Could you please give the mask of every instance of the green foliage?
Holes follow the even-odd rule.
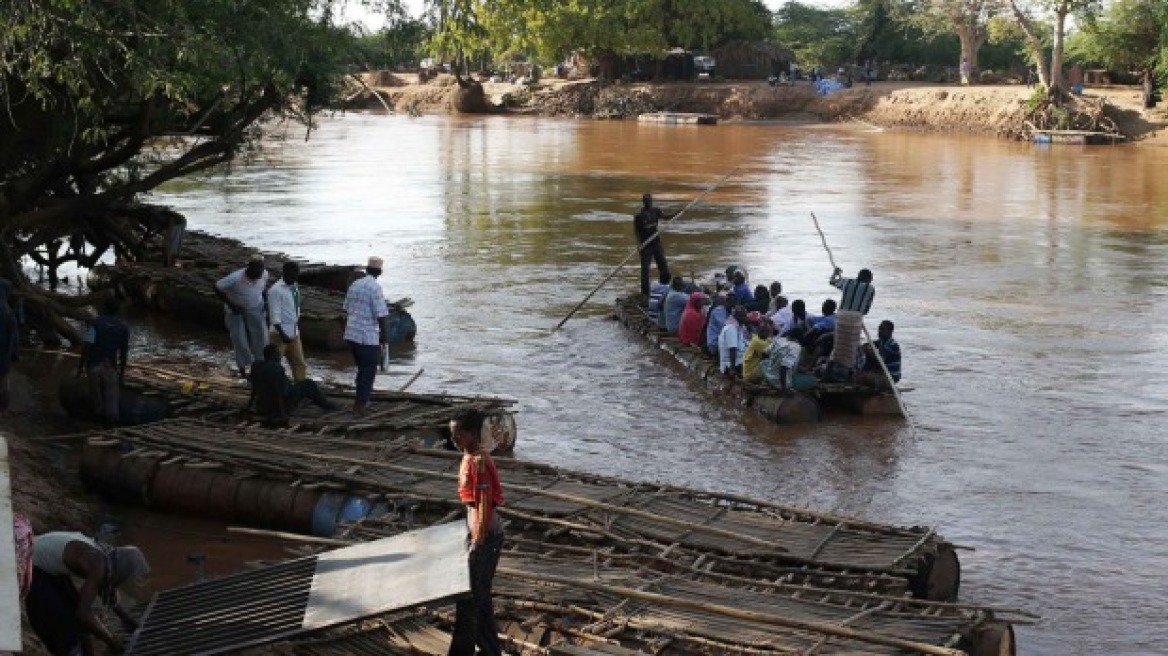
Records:
[[[393,21],[377,33],[357,35],[353,49],[353,63],[364,69],[390,69],[398,67],[415,67],[427,54],[429,44],[433,36],[433,29],[424,21],[412,17]]]
[[[1168,73],[1168,4],[1162,0],[1117,0],[1099,15],[1084,22],[1081,30],[1068,38],[1067,50],[1070,57],[1124,72],[1136,72],[1149,67]]]
[[[431,47],[434,53],[445,57],[485,52],[498,59],[508,59],[521,54],[549,64],[560,60],[573,50],[579,49],[587,53],[660,54],[674,47],[708,51],[734,40],[752,40],[766,38],[771,14],[759,0],[553,0],[428,0],[429,13],[436,25]]]
[[[0,0],[0,72],[5,110],[0,118],[0,252],[29,252],[48,241],[81,231],[92,240],[126,241],[128,230],[111,225],[107,215],[163,182],[229,161],[256,134],[254,127],[262,117],[279,113],[305,118],[332,100],[351,54],[352,39],[348,31],[332,23],[334,4],[325,0]],[[12,260],[0,258],[0,268],[12,278]]]
[[[797,62],[804,68],[821,67],[830,67],[852,60],[863,27],[854,12],[844,9],[823,8],[792,1],[782,6],[775,14],[774,36],[777,42],[795,53]]]

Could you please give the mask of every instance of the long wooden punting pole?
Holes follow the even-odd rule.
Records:
[[[915,432],[915,426],[913,421],[906,408],[895,380],[892,377],[878,349],[873,348],[876,358],[890,385],[892,391],[902,413],[910,425],[910,430]],[[834,270],[839,268],[836,264],[831,251],[827,244],[826,239],[815,214],[811,212],[811,216],[822,243],[828,255],[831,264]],[[865,323],[861,320],[861,324],[864,335],[869,343],[873,342]]]
[[[641,243],[588,293],[586,297],[579,303],[553,328],[552,333],[559,329],[580,309],[613,277],[646,246],[660,236],[666,227],[662,224],[654,234]],[[741,168],[740,164],[696,197],[678,213],[665,222],[665,225],[679,218],[698,203],[706,196],[723,184]]]
[[[767,613],[650,592],[622,586],[605,584],[587,580],[553,575],[542,572],[532,573],[503,566],[498,568],[497,572],[506,576],[581,588],[641,600],[667,607],[682,608],[713,613],[737,619],[768,624],[823,634],[828,636],[886,646],[908,651],[936,656],[965,656],[966,652],[958,650],[900,638],[876,632],[853,629],[844,624],[792,618],[771,613]]]

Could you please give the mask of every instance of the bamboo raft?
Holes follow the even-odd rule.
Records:
[[[237,240],[196,230],[187,230],[184,235],[180,258],[183,268],[207,269],[218,268],[230,270],[244,266],[255,249]],[[310,261],[280,252],[259,251],[265,258],[265,268],[277,275],[285,262],[292,261],[300,265],[300,284],[305,287],[317,287],[334,291],[345,292],[351,282],[361,275],[361,267],[354,265],[333,265]],[[159,237],[155,237],[147,246],[147,261],[161,261],[162,245]]]
[[[1012,625],[1032,623],[1036,616],[1020,609],[941,603],[689,571],[663,571],[625,565],[600,551],[562,553],[558,546],[508,539],[492,588],[501,641],[509,653],[590,655],[611,654],[932,654],[948,656],[1016,653]],[[287,652],[316,656],[350,653],[389,654],[444,654],[455,616],[450,606],[391,615],[386,619],[285,643]]]
[[[677,338],[661,331],[635,299],[618,299],[615,305],[614,316],[622,325],[645,340],[650,345],[656,347],[673,357],[681,366],[709,389],[722,397],[737,396],[744,406],[752,408],[763,417],[780,424],[812,422],[820,420],[824,410],[840,410],[861,414],[902,416],[895,398],[891,393],[848,383],[833,383],[819,382],[814,389],[798,391],[786,396],[767,384],[745,385],[720,373],[716,360],[704,354],[700,349],[680,344]]]
[[[438,446],[446,443],[450,418],[463,409],[476,409],[487,415],[484,431],[484,442],[493,445],[495,453],[509,453],[517,440],[517,427],[514,417],[516,401],[497,397],[413,393],[401,391],[375,390],[372,395],[373,411],[359,418],[348,411],[354,400],[353,388],[322,384],[321,388],[327,397],[343,409],[335,412],[325,412],[315,407],[304,407],[297,410],[281,428],[335,438],[368,441],[405,440],[415,444]],[[140,405],[157,407],[157,417],[194,418],[209,424],[239,428],[272,426],[268,421],[246,410],[251,390],[215,372],[195,372],[191,366],[164,362],[153,362],[149,364],[131,364],[127,369],[123,388],[138,397]],[[69,379],[63,384],[79,386],[67,410],[72,414],[82,414],[91,410],[87,385],[78,379]],[[63,388],[62,404],[70,403]]]
[[[508,503],[500,512],[539,540],[606,546],[644,566],[665,566],[657,557],[726,575],[756,576],[893,594],[912,593],[918,597],[952,601],[957,597],[961,572],[953,546],[928,527],[901,528],[737,496],[668,486],[642,484],[561,470],[547,466],[504,459],[497,461],[507,489]],[[168,497],[171,507],[183,510],[222,508],[226,515],[252,493],[243,491],[242,476],[249,487],[265,487],[264,497],[284,510],[316,503],[322,489],[363,496],[371,507],[380,503],[409,510],[410,522],[446,518],[464,511],[453,494],[460,454],[416,447],[404,440],[377,443],[287,431],[269,431],[250,427],[228,428],[191,420],[170,420],[149,426],[98,433],[88,440],[82,459],[84,476],[146,504],[165,505],[154,491],[159,475],[166,481],[183,477],[203,498],[184,499],[178,491]],[[295,526],[287,527],[304,531],[303,509]],[[300,494],[306,487],[316,495]]]
[[[1113,145],[1124,142],[1127,137],[1117,132],[1070,130],[1044,130],[1034,129],[1031,135],[1032,141],[1037,144],[1091,145]]]
[[[654,123],[672,125],[716,125],[719,117],[715,114],[667,112],[654,112],[652,113],[644,113],[637,116],[638,122]]]

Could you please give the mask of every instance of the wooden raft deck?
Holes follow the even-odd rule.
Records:
[[[902,416],[894,396],[890,393],[848,383],[818,383],[815,388],[787,396],[765,384],[746,386],[740,381],[728,378],[720,373],[716,360],[706,355],[699,349],[683,345],[676,338],[660,330],[638,303],[629,299],[617,299],[613,315],[621,324],[648,344],[669,354],[696,380],[723,397],[730,395],[740,399],[743,405],[753,409],[762,416],[777,423],[794,423],[820,420],[820,410],[841,410],[863,414]]]
[[[716,125],[719,117],[714,114],[667,112],[655,112],[653,113],[644,113],[637,116],[638,122],[674,125]]]
[[[439,394],[426,394],[375,389],[371,398],[375,410],[359,418],[348,411],[354,400],[353,389],[322,385],[322,391],[343,409],[330,414],[311,406],[300,408],[289,419],[288,429],[341,438],[371,441],[406,439],[414,443],[439,444],[445,440],[445,430],[454,414],[465,409],[478,409],[489,416],[489,429],[499,426],[494,439],[501,452],[510,451],[517,438],[517,427],[513,417],[516,401],[497,397]],[[250,395],[250,389],[233,380],[207,374],[186,373],[170,370],[165,362],[154,362],[148,365],[129,366],[124,386],[147,397],[163,400],[168,405],[170,417],[191,418],[221,426],[242,427],[260,427],[265,424],[257,415],[244,411]]]
[[[541,530],[587,536],[599,541],[627,545],[631,556],[640,548],[667,549],[678,558],[706,562],[717,571],[742,574],[744,567],[777,576],[850,579],[859,586],[880,586],[891,591],[910,589],[919,596],[953,600],[958,593],[959,567],[953,547],[933,530],[922,527],[903,528],[735,496],[674,487],[643,484],[561,470],[547,466],[504,459],[497,461],[508,491],[508,503],[502,513]],[[120,440],[129,449],[173,462],[189,461],[193,466],[248,473],[275,480],[329,487],[375,498],[415,499],[442,514],[462,509],[450,490],[457,479],[458,453],[415,448],[402,441],[378,443],[288,431],[271,431],[250,427],[228,428],[191,420],[170,420],[156,424],[96,434],[94,445],[112,449]]]
[[[509,501],[500,511],[509,522],[507,544],[495,582],[496,610],[515,652],[534,654],[554,643],[672,654],[885,654],[920,653],[956,656],[987,647],[997,650],[1012,639],[1009,623],[1026,622],[1031,616],[1020,610],[917,600],[905,596],[904,582],[951,547],[930,529],[897,527],[722,494],[623,481],[501,459],[499,465]],[[346,540],[366,541],[457,519],[465,511],[454,495],[459,454],[250,429],[211,431],[197,422],[175,421],[160,425],[100,434],[98,440],[124,442],[128,458],[159,458],[198,470],[210,468],[286,480],[291,485],[320,485],[392,499],[394,511],[388,516],[360,521],[340,534]],[[449,606],[425,613],[430,623],[449,629],[454,617]],[[346,653],[350,640],[362,640],[360,632],[333,641],[332,650],[299,653]],[[304,642],[305,649],[326,649],[329,641]]]

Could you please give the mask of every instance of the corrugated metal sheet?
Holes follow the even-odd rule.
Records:
[[[126,653],[135,656],[171,656],[181,654],[218,654],[285,638],[305,632],[358,620],[373,615],[455,597],[470,592],[464,547],[465,524],[455,522],[338,550],[216,580],[160,593],[149,607]]]

